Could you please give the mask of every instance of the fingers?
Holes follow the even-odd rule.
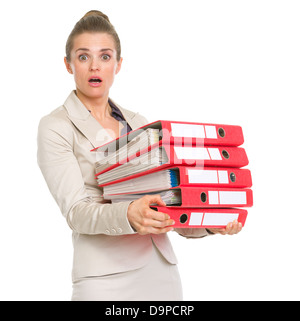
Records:
[[[165,213],[155,211],[149,208],[145,211],[144,215],[140,218],[139,223],[139,230],[140,234],[147,234],[149,233],[154,234],[158,234],[165,233],[172,230],[172,226],[175,222]]]
[[[157,204],[159,206],[166,206],[166,205],[162,199],[160,195],[156,194],[158,195],[147,195],[143,197],[148,204],[148,205],[153,204]]]
[[[165,204],[159,195],[147,195],[131,203],[128,209],[127,216],[130,223],[138,233],[142,235],[151,234],[159,234],[168,232],[172,230],[172,226],[175,222],[165,213],[155,211],[150,208],[150,204],[156,203],[160,205],[165,206]]]
[[[161,212],[156,211],[150,208],[146,210],[144,216],[145,220],[147,220],[147,219],[152,221],[163,222],[167,220],[170,220],[170,216],[168,214]]]
[[[242,229],[242,223],[240,223],[236,220],[227,224],[226,228],[213,228],[209,229],[212,233],[224,235],[233,235],[239,233]]]
[[[225,233],[228,235],[233,235],[239,233],[242,229],[242,224],[240,223],[236,220],[231,223],[230,223],[226,226]]]
[[[157,228],[151,226],[149,227],[141,226],[137,231],[140,235],[155,234],[163,234],[171,231],[175,229],[173,227]]]

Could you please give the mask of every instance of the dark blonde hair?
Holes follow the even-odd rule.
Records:
[[[88,32],[94,33],[98,32],[102,33],[106,33],[112,36],[115,43],[117,54],[117,60],[119,61],[121,57],[121,47],[120,40],[116,31],[114,27],[110,22],[109,18],[101,12],[97,10],[91,10],[84,15],[75,25],[67,40],[66,47],[66,58],[69,63],[71,59],[71,51],[73,47],[74,39],[77,36],[83,33]]]

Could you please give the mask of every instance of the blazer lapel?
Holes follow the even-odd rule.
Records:
[[[128,117],[126,117],[126,112],[122,112],[126,120],[130,126],[133,130],[138,128],[144,125],[145,124],[142,124],[140,119],[137,118],[139,117],[133,116],[132,118]]]
[[[67,110],[69,117],[72,122],[76,127],[90,142],[93,146],[95,148],[104,144],[113,139],[109,134],[100,124],[90,113],[76,95],[73,90],[65,102],[64,105]]]
[[[112,140],[113,139],[109,134],[100,124],[90,113],[76,95],[73,90],[65,102],[64,105],[69,115],[69,118],[76,127],[90,142],[94,148],[98,147]],[[136,117],[138,114],[123,108],[117,104],[113,101],[112,101],[121,111],[125,119],[133,130],[138,128],[144,125],[140,118],[141,117]]]

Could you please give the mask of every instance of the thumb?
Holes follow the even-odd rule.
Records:
[[[157,195],[148,195],[149,199],[148,197],[149,205],[152,204],[156,204],[160,206],[166,206],[165,202],[164,202],[159,194],[155,194]]]

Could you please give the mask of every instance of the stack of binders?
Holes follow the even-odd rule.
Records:
[[[135,130],[93,150],[97,153],[96,172],[96,177],[99,187],[103,188],[103,198],[112,202],[133,201],[147,194],[159,194],[167,206],[150,205],[155,210],[167,213],[175,222],[174,228],[223,228],[230,222],[237,220],[244,226],[248,212],[243,208],[253,206],[251,171],[242,167],[248,165],[248,159],[245,151],[241,146],[244,140],[241,126],[196,123],[192,122],[164,121],[160,120],[146,125]]]

